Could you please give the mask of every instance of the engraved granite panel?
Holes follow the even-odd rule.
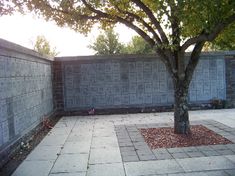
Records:
[[[51,62],[32,56],[24,55],[30,58],[26,60],[23,55],[18,55],[17,52],[15,57],[7,56],[0,56],[0,124],[0,150],[5,149],[10,145],[20,136],[22,136],[34,127],[39,124],[40,119],[45,115],[50,114],[53,110],[52,90],[51,73]],[[14,51],[10,52],[14,54]]]
[[[69,98],[65,97],[65,102],[68,102],[66,108],[76,108],[81,109],[85,107],[88,108],[94,107],[95,108],[111,108],[116,107],[142,105],[140,106],[149,105],[153,106],[160,104],[172,104],[174,100],[174,90],[173,83],[170,76],[167,72],[165,65],[158,59],[152,60],[141,58],[143,59],[131,60],[110,60],[92,61],[81,63],[76,62],[76,61],[65,64],[64,74],[65,86],[65,95],[70,97]],[[190,85],[189,100],[193,102],[198,101],[209,101],[215,97],[223,99],[225,98],[225,77],[224,62],[223,58],[204,57],[200,60]],[[81,94],[83,98],[78,98]],[[79,69],[76,74],[74,70],[78,70]]]

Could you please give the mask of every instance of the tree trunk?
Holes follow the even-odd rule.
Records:
[[[184,82],[180,83],[176,83],[174,87],[175,100],[174,109],[174,132],[177,134],[190,134],[190,127],[188,109],[188,84]]]

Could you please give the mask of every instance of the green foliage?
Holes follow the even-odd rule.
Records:
[[[235,50],[235,24],[231,25],[227,28],[220,34],[218,36],[212,43],[207,44],[208,48],[208,50],[215,50],[213,51],[222,50]]]
[[[203,33],[208,34],[213,31],[217,25],[227,20],[227,18],[233,16],[235,12],[235,0],[153,0],[104,0],[82,0],[78,1],[70,0],[19,0],[12,0],[13,7],[16,6],[21,9],[27,9],[30,11],[34,11],[35,13],[44,17],[48,20],[53,20],[60,26],[68,26],[73,29],[82,33],[87,34],[95,24],[99,23],[102,28],[106,29],[117,23],[121,23],[134,30],[152,46],[156,44],[159,49],[169,48],[173,50],[177,50],[182,42],[190,37],[194,37]],[[215,38],[213,36],[212,39],[205,39],[207,40],[211,40]],[[167,36],[168,41],[164,39]]]
[[[122,50],[123,46],[118,40],[119,40],[119,38],[118,34],[114,32],[113,28],[106,30],[97,37],[94,43],[88,46],[90,48],[96,51],[96,55],[101,55],[108,54],[106,55],[120,54]]]
[[[50,56],[54,57],[59,54],[56,50],[55,46],[54,48],[51,48],[50,44],[46,39],[44,36],[37,36],[36,42],[35,42],[34,46],[34,50],[41,54]]]
[[[124,53],[131,54],[150,54],[154,53],[154,52],[150,45],[142,38],[138,36],[134,36],[134,38],[133,36],[131,42],[128,43],[124,48],[122,52]]]

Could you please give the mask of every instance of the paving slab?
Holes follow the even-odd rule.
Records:
[[[47,135],[40,143],[39,145],[52,146],[60,146],[64,145],[65,142],[68,136],[69,135]]]
[[[226,155],[225,157],[234,163],[235,163],[235,155]]]
[[[148,161],[132,162],[124,163],[125,168],[126,172],[126,176],[136,176],[147,175],[160,174],[179,173],[184,171],[182,167],[174,160],[162,160],[158,161]]]
[[[81,142],[86,141],[87,141],[91,142],[92,136],[92,132],[88,133],[87,132],[82,134],[81,133],[71,132],[66,141],[69,142],[78,142],[83,141]]]
[[[89,165],[88,171],[87,172],[87,176],[125,176],[124,167],[123,169],[123,164],[121,163],[112,163],[110,164],[103,164]]]
[[[122,156],[123,163],[124,162],[128,162],[139,161],[139,157],[136,155],[126,155]]]
[[[184,170],[184,171],[188,172],[197,171],[201,171],[221,169],[231,169],[235,167],[235,164],[227,158],[226,158],[222,156],[211,156],[209,157],[189,158],[183,159],[176,159],[177,161]]]
[[[104,148],[94,148],[96,149],[91,149],[90,153],[89,164],[93,164],[110,163],[120,163],[122,162],[121,157],[120,150],[117,148],[108,149]]]
[[[226,173],[230,176],[234,176],[235,174],[235,169],[231,169],[229,170],[225,170]]]
[[[169,176],[209,176],[204,172],[195,172],[193,173],[182,173],[172,174],[167,175]]]
[[[93,137],[92,144],[91,144],[92,146],[90,147],[95,148],[111,148],[115,147],[118,148],[118,142],[116,138],[114,137],[110,137],[111,136],[107,137]]]
[[[49,173],[54,163],[53,161],[37,161],[33,160],[35,161],[24,161],[16,170],[12,175],[13,176],[32,176],[36,174],[38,175],[36,176],[48,176]]]
[[[51,173],[71,172],[86,172],[88,163],[88,154],[62,154],[64,155],[60,155],[57,160],[51,171]]]
[[[205,156],[202,152],[196,151],[194,152],[186,152],[188,156],[192,157],[190,158],[197,157],[201,157]]]
[[[46,160],[44,161],[52,160],[56,160],[58,156],[60,153],[62,147],[60,146],[46,146],[40,145],[38,146],[30,153],[26,159],[27,160]]]
[[[63,172],[65,173],[53,173],[48,175],[51,176],[86,176],[86,172],[77,172],[71,173],[67,173]]]
[[[88,141],[86,142],[66,142],[61,151],[61,154],[74,154],[79,153],[83,154],[87,153],[88,154],[90,150],[90,142]]]

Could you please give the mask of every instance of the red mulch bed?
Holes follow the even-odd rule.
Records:
[[[167,148],[186,147],[195,146],[206,145],[227,144],[233,143],[232,142],[211,130],[201,125],[193,125],[195,126],[191,126],[191,135],[174,134],[174,128],[170,127],[155,128],[141,129],[140,128],[141,133],[144,137],[145,140],[148,144],[151,149],[162,148]]]

